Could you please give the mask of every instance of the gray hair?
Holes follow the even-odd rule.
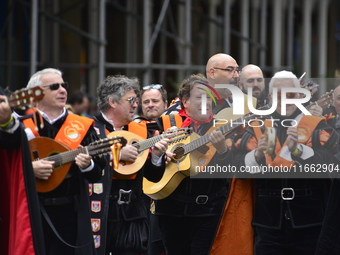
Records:
[[[269,85],[269,94],[272,94],[273,88],[274,83],[278,80],[276,79],[292,79],[293,82],[295,87],[298,88],[300,88],[300,83],[296,75],[289,71],[287,71],[283,70],[283,71],[276,72],[272,78],[271,79]]]
[[[42,70],[41,70],[32,75],[26,87],[29,88],[31,88],[42,85],[41,84],[41,79],[40,81],[41,76],[47,73],[54,73],[60,76],[62,76],[62,72],[60,70],[53,68],[47,68]]]
[[[130,78],[124,75],[117,75],[113,76],[109,76],[98,86],[97,91],[97,99],[98,103],[97,103],[99,111],[106,111],[109,107],[109,98],[111,98],[116,102],[120,103],[122,98],[127,91],[134,90],[137,96],[139,96],[140,90],[139,80],[136,77]]]

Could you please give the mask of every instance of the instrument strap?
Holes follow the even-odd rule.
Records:
[[[89,245],[94,242],[92,238],[91,241],[83,245],[79,246],[75,246],[68,243],[64,240],[63,239],[59,234],[55,228],[46,211],[41,201],[39,201],[40,205],[40,209],[45,219],[51,228],[54,233],[58,238],[58,239],[66,245],[72,248],[78,249],[79,248],[83,248]]]

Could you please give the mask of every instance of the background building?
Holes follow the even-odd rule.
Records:
[[[276,71],[285,69],[293,71],[299,76],[306,71],[306,77],[335,78],[340,67],[340,0],[170,0],[7,0],[0,3],[0,85],[13,91],[26,86],[29,77],[37,70],[47,67],[55,67],[63,70],[65,79],[72,85],[72,90],[81,89],[94,96],[97,84],[106,76],[120,73],[138,77],[143,85],[151,83],[165,84],[171,99],[177,93],[177,84],[190,73],[205,72],[205,64],[210,56],[219,52],[224,52],[233,56],[241,67],[250,63],[258,65],[263,69],[266,77],[270,77]],[[322,86],[321,92],[328,90],[327,86]]]

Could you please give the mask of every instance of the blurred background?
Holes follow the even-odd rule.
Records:
[[[0,6],[0,86],[7,87],[12,91],[25,87],[31,75],[38,70],[48,67],[59,68],[64,74],[64,80],[70,83],[70,92],[80,89],[95,98],[97,85],[108,75],[122,74],[139,77],[142,86],[154,83],[164,84],[169,93],[169,101],[176,96],[178,85],[182,79],[193,73],[205,73],[205,64],[211,55],[222,52],[232,55],[241,67],[251,63],[261,67],[266,77],[270,78],[277,70],[291,70],[299,77],[306,71],[305,78],[317,76],[319,80],[340,77],[340,0],[334,0],[104,0],[2,0]],[[329,90],[331,85],[325,83],[320,86],[321,93]]]

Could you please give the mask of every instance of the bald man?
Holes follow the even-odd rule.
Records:
[[[212,56],[208,61],[206,65],[206,77],[208,78],[209,82],[212,86],[216,84],[232,84],[236,86],[238,85],[239,77],[241,71],[235,59],[229,55],[223,53],[219,53]],[[223,106],[219,105],[213,110],[214,114],[218,112],[222,109],[228,107],[232,107],[232,102],[230,90],[223,88],[217,88],[216,90],[223,101]]]
[[[263,75],[262,70],[257,66],[252,64],[248,64],[250,65],[246,65],[242,70],[242,72],[240,75],[240,86],[242,90],[246,95],[249,87],[253,88],[253,94],[252,92],[253,97],[260,98],[261,96],[262,90],[263,92],[265,88],[265,84]]]

